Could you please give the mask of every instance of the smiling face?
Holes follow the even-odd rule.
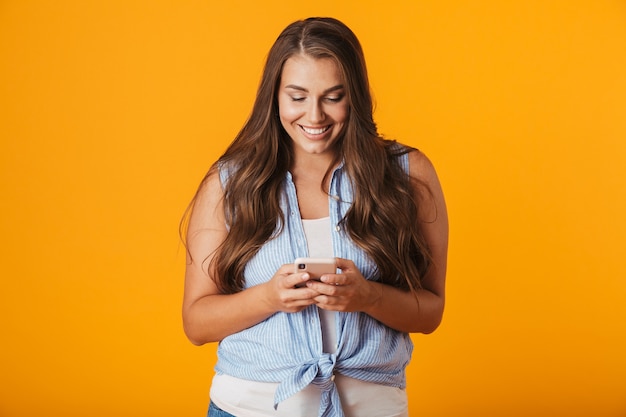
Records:
[[[295,158],[309,154],[322,154],[332,156],[334,151],[334,146],[347,120],[349,108],[345,87],[339,67],[333,59],[327,58],[314,58],[301,54],[290,57],[285,63],[283,67],[278,95],[279,114],[282,125],[294,143]]]

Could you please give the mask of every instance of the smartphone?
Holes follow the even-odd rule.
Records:
[[[334,274],[336,273],[336,264],[334,258],[297,258],[294,262],[294,273],[307,272],[312,280],[320,280],[321,275],[329,273]],[[298,287],[304,286],[304,283],[296,285]]]

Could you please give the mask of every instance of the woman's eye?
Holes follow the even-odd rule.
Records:
[[[340,102],[343,98],[343,96],[329,96],[331,97],[326,97],[326,101],[327,100],[331,102]]]
[[[328,102],[335,103],[339,102],[343,99],[344,95],[339,95],[341,96],[332,96],[324,97],[323,100]],[[295,96],[290,96],[291,100],[294,102],[300,102],[304,101],[308,98],[307,97]]]

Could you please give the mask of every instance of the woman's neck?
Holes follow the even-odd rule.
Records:
[[[292,178],[296,189],[300,213],[303,219],[315,219],[328,216],[328,193],[330,177],[324,178],[333,161],[326,158],[322,158],[320,154],[320,158],[309,158],[301,159],[291,167]]]
[[[291,164],[290,171],[294,179],[311,180],[317,180],[319,184],[324,176],[335,160],[335,156],[329,153],[319,154],[300,153],[296,152],[293,159],[293,163]]]

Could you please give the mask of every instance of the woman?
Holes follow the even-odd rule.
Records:
[[[189,339],[196,345],[219,341],[216,374],[212,382],[209,416],[408,416],[404,373],[412,352],[411,332],[429,333],[437,329],[443,315],[447,244],[447,217],[443,195],[434,168],[423,153],[380,137],[372,117],[372,103],[364,58],[358,39],[345,24],[330,18],[313,18],[292,23],[283,31],[270,50],[251,116],[222,157],[212,166],[194,198],[186,228],[188,254],[183,305],[184,328]],[[338,273],[323,275],[320,281],[309,280],[308,273],[294,272],[293,259],[309,256],[335,257]]]

